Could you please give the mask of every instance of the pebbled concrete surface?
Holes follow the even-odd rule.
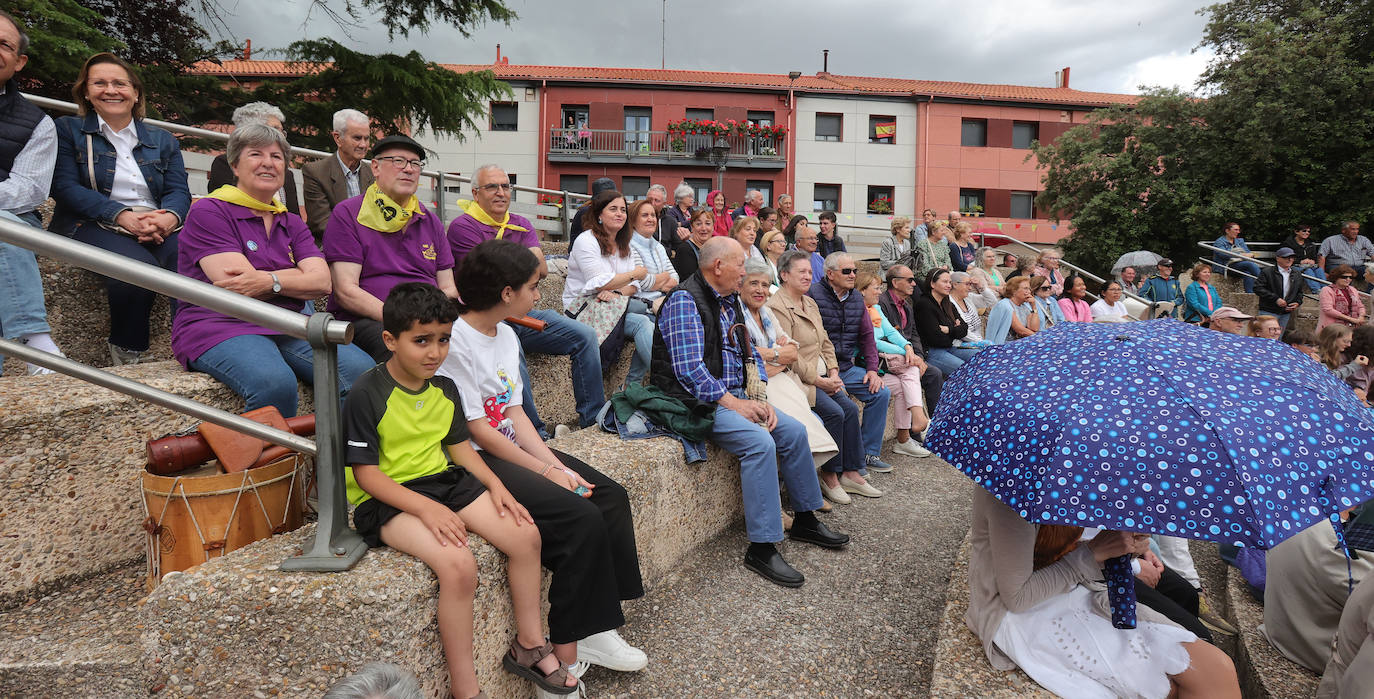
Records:
[[[879,499],[856,498],[852,505],[838,505],[823,521],[854,538],[847,550],[831,551],[790,541],[780,545],[785,557],[808,578],[803,588],[787,589],[773,585],[741,566],[746,539],[738,526],[698,548],[691,563],[656,585],[644,599],[626,604],[627,625],[620,632],[649,655],[650,667],[639,673],[617,673],[594,667],[583,677],[590,697],[780,697],[803,696],[860,697],[927,697],[949,574],[968,525],[971,481],[934,457],[919,460],[888,453],[884,458],[897,467],[891,474],[873,474],[870,481],[887,493]]]

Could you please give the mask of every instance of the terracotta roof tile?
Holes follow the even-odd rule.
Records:
[[[508,80],[619,81],[659,85],[713,85],[736,88],[782,89],[792,88],[806,92],[819,92],[932,95],[940,97],[1005,101],[1087,105],[1131,104],[1140,99],[1138,95],[1079,91],[1075,89],[825,74],[803,75],[793,81],[783,74],[749,73],[663,69],[522,65],[511,64],[442,64],[447,68],[461,72],[491,70],[499,78]],[[311,65],[283,61],[235,60],[221,63],[203,62],[195,69],[204,74],[246,77],[287,77],[303,74],[312,69]]]

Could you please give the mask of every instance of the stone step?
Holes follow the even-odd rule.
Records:
[[[0,613],[0,696],[73,696],[119,699],[147,695],[153,685],[143,665],[140,641],[144,626],[139,617],[139,606],[145,595],[143,566],[126,566],[85,580],[21,606]]]
[[[1258,628],[1264,621],[1264,607],[1252,597],[1244,580],[1237,570],[1228,566],[1225,594],[1234,624],[1240,632],[1237,640],[1236,667],[1244,695],[1252,699],[1282,699],[1314,696],[1321,677],[1292,661],[1272,645]]]

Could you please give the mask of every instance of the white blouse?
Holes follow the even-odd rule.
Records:
[[[1129,311],[1122,300],[1113,305],[1107,304],[1104,299],[1099,299],[1090,306],[1090,311],[1094,320],[1106,316],[1118,316],[1127,320],[1133,320],[1129,315]]]
[[[586,230],[583,235],[577,236],[570,251],[567,274],[562,300],[565,309],[573,308],[578,297],[589,293],[605,285],[616,275],[631,272],[635,267],[644,266],[638,251],[631,245],[629,255],[621,257],[617,254],[603,255],[595,234]],[[631,280],[630,285],[640,288],[641,282]]]
[[[98,123],[101,133],[115,149],[116,157],[116,166],[109,199],[128,206],[146,206],[152,208],[158,207],[132,152],[139,142],[136,128],[132,119],[126,127],[116,131],[97,114]]]

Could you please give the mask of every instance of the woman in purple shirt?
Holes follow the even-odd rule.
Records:
[[[192,205],[180,237],[177,268],[181,274],[300,313],[303,301],[321,298],[330,292],[330,276],[322,255],[305,223],[274,198],[284,179],[289,145],[281,132],[261,123],[239,127],[230,138],[226,153],[238,185],[225,185]],[[181,307],[173,322],[172,347],[175,357],[188,369],[208,373],[245,398],[245,410],[273,405],[286,417],[297,414],[297,380],[313,382],[313,350],[305,341],[202,307],[188,304]],[[338,346],[339,386],[342,396],[358,376],[374,365],[370,357],[354,345]]]

